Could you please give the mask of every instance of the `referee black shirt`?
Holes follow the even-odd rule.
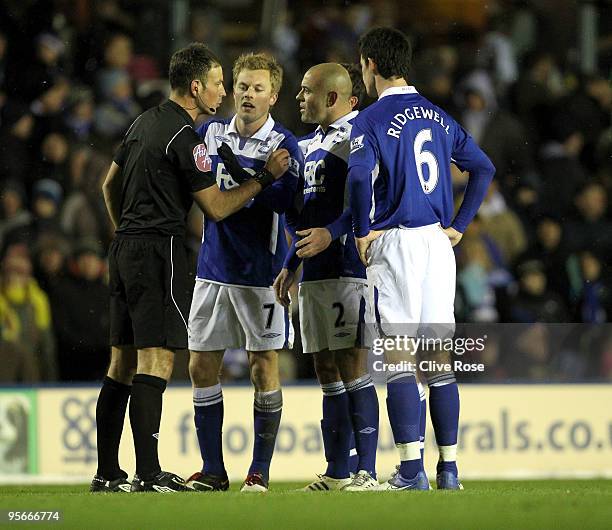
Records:
[[[127,132],[113,160],[121,169],[123,181],[120,210],[120,221],[115,233],[129,235],[184,236],[187,216],[193,201],[191,193],[204,189],[216,183],[204,144],[193,128],[194,122],[188,113],[175,102],[169,100],[164,103],[146,111],[137,118]]]

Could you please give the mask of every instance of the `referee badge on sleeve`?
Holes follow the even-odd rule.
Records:
[[[212,162],[210,158],[207,154],[206,147],[204,143],[200,143],[194,147],[193,152],[193,156],[195,164],[198,170],[202,172],[210,172],[212,169]]]

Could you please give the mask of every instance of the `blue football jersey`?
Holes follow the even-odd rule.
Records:
[[[303,170],[303,158],[294,135],[270,117],[257,133],[248,138],[242,137],[237,133],[235,117],[230,120],[212,120],[202,125],[197,131],[203,139],[220,189],[227,190],[239,185],[228,172],[216,149],[224,142],[229,145],[241,166],[248,172],[253,174],[263,167],[270,154],[276,149],[283,148],[288,150],[291,158],[288,171],[279,179],[252,199],[245,207],[218,223],[205,218],[203,240],[198,259],[197,278],[232,285],[270,287],[280,271],[287,251],[284,212],[292,206],[299,178]]]
[[[299,144],[304,156],[303,190],[299,190],[303,195],[303,207],[295,223],[298,230],[317,227],[328,227],[339,219],[348,206],[347,171],[352,121],[359,112],[354,111],[332,123],[325,132],[319,127],[312,133],[300,139]],[[365,268],[359,259],[350,225],[349,217],[345,235],[333,240],[326,250],[313,257],[304,260],[302,281],[312,281],[344,277],[353,278],[366,278]],[[292,268],[286,260],[286,265]]]
[[[377,101],[359,114],[353,123],[349,164],[349,179],[351,208],[355,233],[359,238],[364,236],[371,230],[400,227],[411,228],[439,223],[444,227],[452,226],[462,233],[473,218],[484,197],[495,170],[491,162],[466,131],[441,109],[422,96],[411,85],[386,89]],[[453,190],[450,165],[451,161],[470,175],[462,205],[454,219]]]

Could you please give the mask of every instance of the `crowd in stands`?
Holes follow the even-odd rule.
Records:
[[[606,323],[612,319],[612,211],[612,87],[609,80],[612,52],[610,35],[604,35],[599,50],[598,71],[584,75],[569,48],[551,49],[541,28],[547,23],[528,2],[506,3],[479,28],[453,28],[442,35],[417,24],[404,27],[397,2],[356,2],[347,8],[332,2],[314,9],[311,2],[280,14],[267,42],[252,41],[252,49],[265,49],[276,55],[285,67],[285,85],[274,115],[297,134],[308,131],[300,122],[294,97],[305,69],[321,61],[356,62],[357,36],[371,25],[394,25],[413,36],[415,52],[410,83],[464,126],[489,155],[497,169],[496,178],[477,217],[457,248],[457,321],[477,323]],[[149,49],[138,28],[138,11],[116,0],[94,2],[89,25],[78,24],[64,5],[39,17],[31,16],[38,3],[29,2],[31,9],[0,10],[0,247],[0,382],[73,381],[100,379],[108,360],[108,291],[105,256],[113,234],[100,189],[117,143],[136,115],[166,98],[165,71],[172,44],[162,59],[154,42]],[[485,360],[493,367],[487,377],[498,381],[511,377],[545,380],[561,377],[612,379],[612,339],[588,342],[589,352],[576,345],[560,362],[549,347],[548,357],[525,357],[532,369],[512,369],[501,348],[492,347]],[[195,9],[185,40],[209,40],[224,59],[227,89],[232,58],[224,46],[221,7],[204,11]],[[190,245],[196,254],[201,235],[201,217],[195,213],[190,224]],[[458,202],[468,176],[456,170],[454,176]],[[308,358],[297,362],[297,376],[308,374]],[[230,96],[222,110],[228,116],[233,110]]]

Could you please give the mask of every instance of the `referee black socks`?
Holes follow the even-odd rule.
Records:
[[[118,460],[119,443],[121,438],[125,415],[131,387],[121,383],[107,376],[104,378],[98,399],[96,409],[98,465],[97,474],[108,480],[114,480],[120,478],[126,478],[127,474],[121,470]]]
[[[133,380],[129,411],[131,425],[134,441],[136,460],[136,474],[143,480],[150,480],[161,471],[158,458],[158,443],[162,406],[162,397],[167,385],[166,380],[155,376],[144,374],[136,374]]]

